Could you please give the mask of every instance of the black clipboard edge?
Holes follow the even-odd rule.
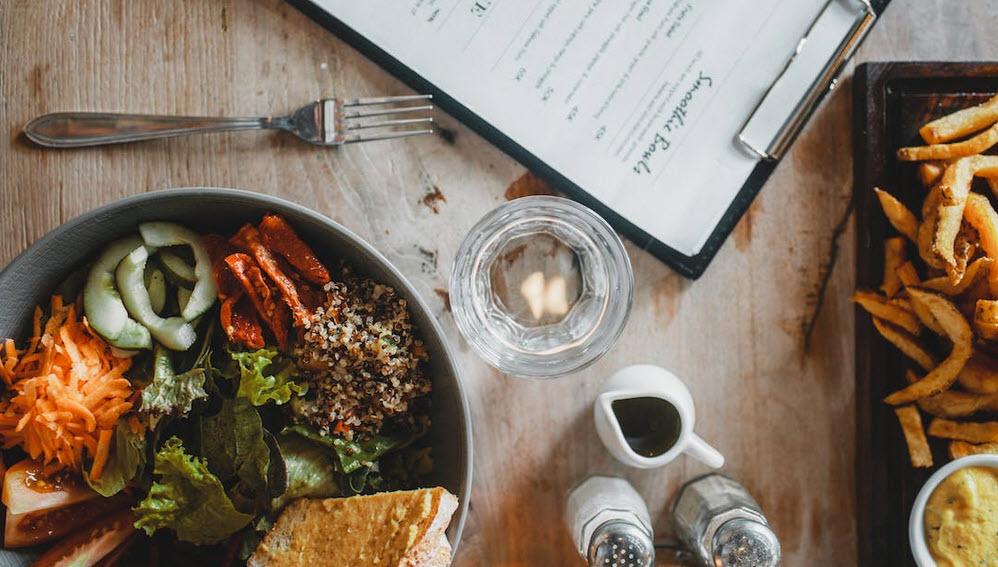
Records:
[[[663,262],[684,277],[694,280],[702,275],[777,165],[778,161],[761,161],[752,171],[699,252],[692,256],[685,255],[658,240],[594,198],[584,190],[456,100],[405,65],[358,32],[309,0],[285,0],[292,6],[347,43],[417,92],[433,95],[434,104],[461,122],[527,168],[555,189],[594,210],[631,242]],[[873,0],[872,4],[879,15],[890,0]],[[821,99],[828,95],[826,88]]]

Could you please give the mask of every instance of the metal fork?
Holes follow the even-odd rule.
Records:
[[[164,138],[197,133],[265,129],[285,130],[310,143],[328,146],[405,137],[434,132],[431,128],[417,129],[398,129],[398,127],[432,123],[432,117],[386,119],[391,116],[432,111],[433,105],[398,105],[407,102],[429,100],[433,95],[408,95],[387,97],[348,99],[322,99],[309,103],[288,116],[248,117],[187,117],[102,113],[78,113],[74,112],[47,114],[34,119],[25,126],[24,132],[29,139],[42,146],[64,148],[92,146]]]

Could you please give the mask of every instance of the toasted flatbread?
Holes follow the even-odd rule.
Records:
[[[458,504],[457,498],[444,489],[438,488],[382,493],[347,498],[301,499],[291,503],[284,511],[247,562],[248,567],[312,567],[327,566],[376,567],[446,567],[450,562],[450,548],[445,531]]]

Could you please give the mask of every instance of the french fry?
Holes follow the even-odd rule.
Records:
[[[916,336],[920,334],[921,324],[915,314],[890,303],[876,292],[864,290],[859,290],[854,293],[852,300],[858,304],[870,314],[900,327],[909,333]]]
[[[878,188],[873,188],[876,194],[883,210],[891,225],[903,235],[915,242],[917,241],[918,221],[912,212],[899,201],[889,193]]]
[[[939,217],[941,197],[940,185],[938,183],[929,190],[923,202],[921,215],[922,219],[916,236],[916,242],[920,256],[929,267],[942,269],[946,267],[946,262],[934,251],[934,243]]]
[[[938,366],[938,360],[911,334],[899,327],[876,317],[872,317],[874,325],[880,335],[893,344],[904,354],[913,360],[925,370],[930,370]]]
[[[914,313],[913,305],[910,299],[906,297],[897,296],[887,300],[888,304],[899,308],[909,312]]]
[[[998,214],[985,196],[975,193],[970,193],[967,198],[966,208],[964,212],[967,222],[977,230],[979,245],[988,257],[998,259]],[[988,277],[991,293],[998,296],[998,270],[991,270]]]
[[[943,418],[934,418],[928,427],[928,435],[939,438],[953,439],[976,443],[989,443],[998,442],[998,422],[962,422],[954,421]]]
[[[974,261],[966,267],[963,277],[954,285],[948,276],[939,277],[926,280],[921,283],[922,287],[943,293],[950,296],[956,296],[964,293],[973,284],[979,279],[987,276],[993,263],[992,259],[988,257],[981,257]]]
[[[945,333],[935,318],[924,304],[916,300],[909,299],[912,309],[922,324],[933,332],[940,335]],[[916,269],[910,261],[904,264],[897,270],[898,276],[902,283],[906,287],[920,285],[920,279]]]
[[[962,280],[971,258],[976,254],[978,237],[975,229],[965,221],[961,223],[961,227],[954,242],[954,263],[946,266],[946,274],[952,284],[956,285]]]
[[[895,412],[902,429],[908,449],[912,465],[916,467],[931,467],[933,463],[931,453],[918,409],[911,405],[895,408]]]
[[[919,288],[913,287],[907,290],[912,299],[923,302],[939,323],[953,344],[950,354],[944,361],[934,368],[921,380],[887,396],[884,401],[891,405],[903,405],[933,395],[946,389],[956,380],[959,373],[973,352],[972,345],[973,334],[969,325],[960,312],[950,301],[940,294]]]
[[[919,180],[925,188],[929,188],[936,184],[941,177],[947,164],[943,161],[927,161],[919,164],[917,173]]]
[[[981,411],[993,411],[998,410],[998,394],[977,394],[952,390],[947,390],[932,396],[919,400],[918,405],[922,410],[931,415],[939,417],[953,418],[970,416]]]
[[[921,281],[916,269],[912,262],[907,261],[898,268],[897,271],[898,276],[904,286],[915,286],[919,285]]]
[[[950,441],[949,448],[949,454],[951,459],[956,459],[971,455],[980,454],[998,454],[998,443],[990,443],[974,444],[959,440]]]
[[[911,302],[913,311],[924,326],[933,332],[938,335],[944,335],[945,331],[925,304],[919,301],[912,299]]]
[[[958,383],[967,391],[979,394],[993,394],[998,393],[998,360],[980,351],[975,351],[962,370],[958,378]]]
[[[922,138],[929,144],[937,144],[949,141],[986,128],[998,121],[998,96],[995,97],[978,106],[963,109],[930,122],[923,126],[919,131]]]
[[[960,142],[945,144],[934,144],[926,146],[908,147],[901,148],[897,152],[898,159],[902,161],[920,161],[949,159],[963,157],[981,153],[998,143],[998,124],[993,126],[971,138]]]
[[[899,292],[902,287],[902,283],[897,273],[897,269],[906,262],[906,243],[903,237],[893,237],[884,240],[884,276],[882,284],[880,288],[888,298],[894,297]]]
[[[961,229],[966,203],[974,176],[986,173],[998,175],[998,156],[984,156],[976,155],[959,159],[947,167],[937,187],[939,192],[939,204],[935,222],[935,231],[931,250],[951,268],[957,264],[954,248],[957,236]]]
[[[976,302],[976,307],[973,321],[974,329],[980,338],[988,340],[993,340],[998,339],[998,300],[981,299]]]
[[[974,155],[961,158],[948,165],[939,183],[942,195],[942,206],[957,205],[965,201],[970,191],[970,187],[974,177],[998,177],[998,156],[990,155]]]

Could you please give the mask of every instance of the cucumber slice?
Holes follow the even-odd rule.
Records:
[[[125,349],[111,346],[111,351],[114,356],[118,358],[132,358],[139,354],[139,350]]]
[[[189,301],[192,295],[192,291],[189,289],[180,286],[177,290],[178,305],[181,311],[185,308]]]
[[[115,344],[116,340],[124,334],[127,328],[129,335],[126,342],[135,345],[142,345],[133,348],[151,348],[151,339],[148,332],[129,324],[137,322],[129,318],[128,312],[116,287],[114,271],[122,259],[133,250],[142,245],[142,239],[136,235],[112,242],[102,252],[90,270],[84,290],[84,311],[90,326],[113,345],[122,348],[132,348]]]
[[[191,297],[181,312],[181,316],[187,321],[191,321],[211,308],[217,298],[217,288],[212,273],[212,265],[207,252],[199,236],[189,229],[178,224],[166,222],[147,222],[139,225],[139,231],[146,244],[157,248],[178,245],[186,245],[190,247],[194,255],[195,261],[194,271],[196,280]]]
[[[175,253],[169,250],[162,250],[158,252],[158,258],[164,269],[167,276],[173,281],[181,285],[195,284],[197,280],[195,273],[195,268],[187,263]]]
[[[147,328],[152,337],[164,346],[173,350],[183,351],[189,348],[196,340],[195,330],[182,317],[161,318],[154,312],[149,293],[144,284],[143,275],[150,251],[140,244],[136,249],[122,259],[115,273],[121,298],[128,312]]]
[[[152,309],[157,315],[161,315],[166,304],[167,292],[165,277],[163,271],[157,268],[145,270],[144,282],[150,297]]]
[[[129,319],[122,333],[115,340],[108,340],[108,343],[117,348],[129,350],[137,350],[142,349],[146,350],[151,349],[153,345],[150,331],[144,326],[133,319]]]
[[[170,382],[174,379],[175,373],[173,368],[172,357],[169,350],[157,344],[154,348],[154,374],[153,383],[158,382],[161,384],[166,384]]]

